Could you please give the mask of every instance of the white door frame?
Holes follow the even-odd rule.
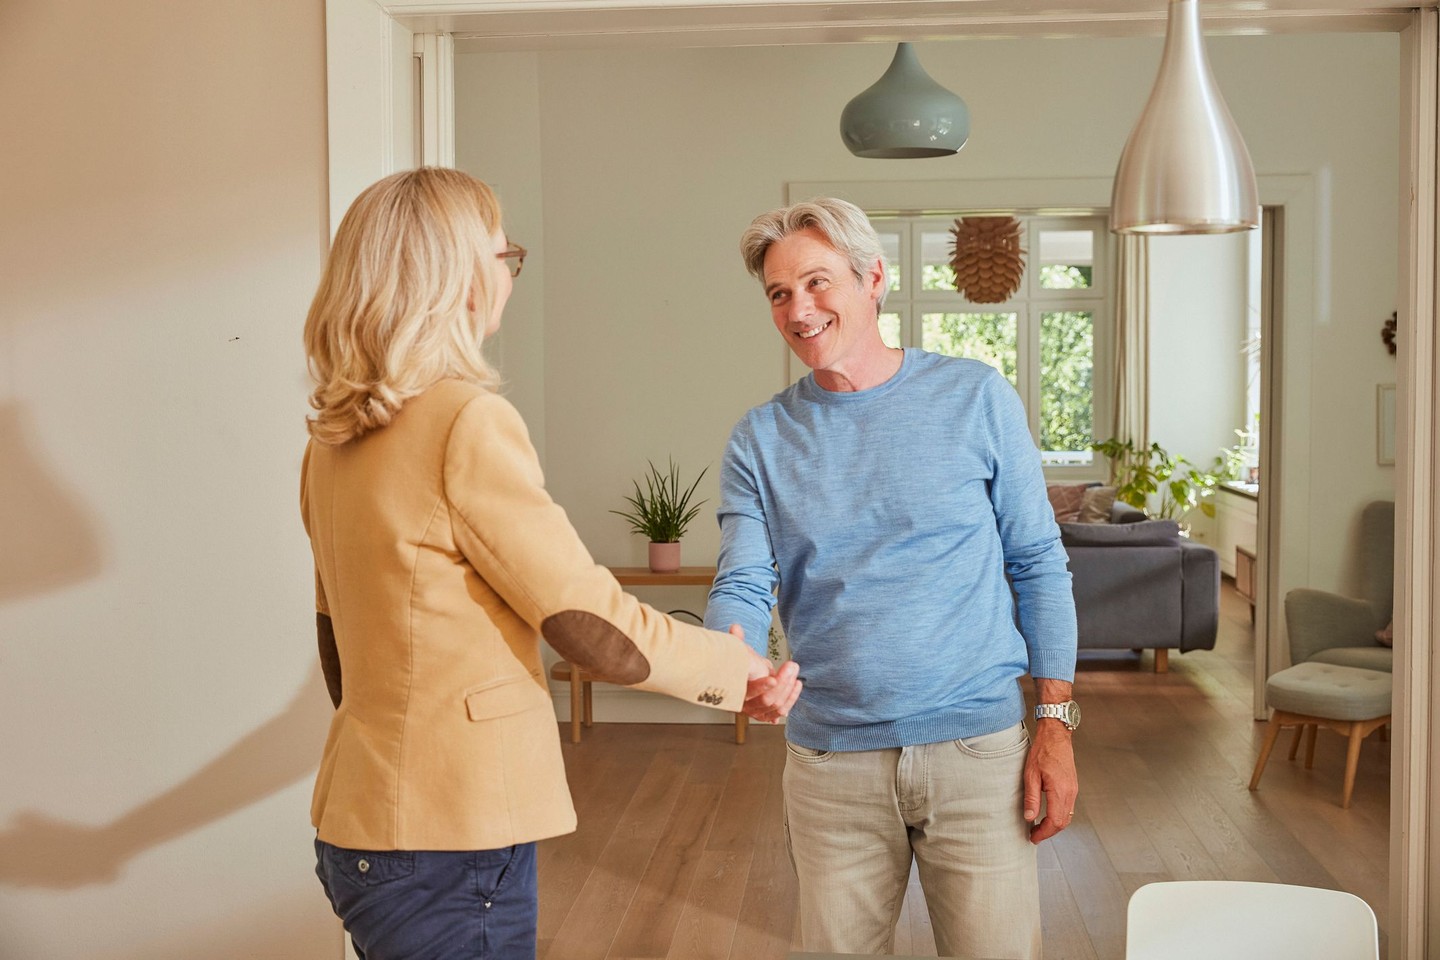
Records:
[[[1035,4],[990,0],[954,0],[941,12],[925,0],[874,0],[836,5],[830,0],[789,0],[784,4],[735,0],[326,0],[330,229],[360,190],[380,177],[418,162],[453,165],[453,36],[463,37],[468,49],[530,49],[572,46],[663,46],[933,38],[950,35],[1154,34],[1163,31],[1163,5],[1157,0],[1094,0],[1072,3],[1059,13],[1035,13]],[[1440,802],[1429,790],[1440,732],[1429,694],[1440,689],[1440,659],[1430,655],[1440,616],[1440,567],[1435,561],[1440,507],[1436,463],[1440,426],[1440,360],[1435,333],[1437,256],[1437,54],[1436,0],[1401,5],[1385,0],[1317,0],[1316,5],[1210,0],[1206,28],[1213,31],[1399,30],[1402,40],[1402,220],[1399,331],[1396,570],[1405,571],[1396,592],[1395,730],[1392,772],[1390,957],[1394,960],[1440,959],[1440,875],[1440,857],[1431,858],[1430,824]],[[1261,532],[1280,551],[1304,549],[1304,515],[1269,517]],[[1272,648],[1280,639],[1278,603],[1261,607]],[[1261,565],[1271,597],[1282,596],[1275,565]],[[1299,372],[1288,363],[1283,378],[1288,392]],[[1299,293],[1287,283],[1286,297]]]
[[[1440,571],[1435,562],[1440,505],[1436,466],[1440,359],[1436,354],[1437,202],[1437,62],[1440,58],[1436,10],[1418,10],[1402,33],[1400,210],[1401,216],[1398,349],[1396,492],[1396,563],[1397,577],[1394,613],[1397,635],[1393,709],[1396,737],[1392,753],[1390,893],[1393,958],[1440,957],[1440,879],[1434,876],[1440,857],[1432,857],[1431,827],[1440,801],[1431,796],[1431,771],[1436,769],[1437,714],[1432,705],[1432,693],[1440,689],[1440,660],[1432,655],[1440,593]]]
[[[348,206],[363,188],[391,172],[421,164],[448,166],[454,165],[453,42],[448,34],[416,32],[405,18],[394,16],[373,0],[326,0],[327,92],[330,232],[332,236]]]

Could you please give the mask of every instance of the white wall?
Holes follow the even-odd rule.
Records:
[[[307,799],[329,708],[315,665],[310,566],[296,501],[306,388],[299,334],[326,238],[323,5],[317,0],[221,0],[200,4],[18,1],[0,5],[0,128],[5,130],[5,174],[0,189],[0,554],[0,903],[0,956],[22,960],[168,960],[339,957],[339,930],[314,877]]]
[[[460,54],[456,101],[460,166],[480,175],[528,164],[526,203],[542,200],[545,244],[535,255],[546,263],[542,315],[526,314],[528,349],[543,355],[543,408],[528,394],[526,416],[542,411],[548,483],[602,563],[642,563],[644,546],[610,513],[647,459],[674,455],[688,473],[712,466],[700,491],[714,501],[714,476],[725,439],[738,415],[784,386],[784,355],[755,284],[742,270],[735,243],[752,215],[784,202],[786,182],[1109,177],[1153,79],[1161,50],[1158,38],[936,42],[918,46],[922,61],[935,79],[965,96],[972,113],[972,139],[958,157],[918,162],[854,159],[840,144],[837,121],[845,103],[882,73],[892,54],[888,44],[684,50],[558,51],[524,55],[508,77],[523,87],[533,74],[539,109],[539,152],[528,127],[507,125],[493,89],[466,78],[504,74],[516,55]],[[1286,555],[1285,584],[1351,589],[1354,573],[1346,563],[1360,505],[1393,489],[1393,468],[1374,465],[1374,386],[1394,379],[1394,362],[1379,343],[1378,326],[1394,307],[1397,281],[1398,36],[1356,35],[1217,38],[1209,43],[1212,63],[1261,174],[1303,176],[1318,227],[1302,246],[1315,251],[1305,290],[1293,291],[1286,346],[1299,388],[1287,397],[1285,430],[1307,464],[1285,488],[1294,551]],[[1191,276],[1187,288],[1162,291],[1154,335],[1157,360],[1176,367],[1155,370],[1155,438],[1205,463],[1238,424],[1235,372],[1219,375],[1243,338],[1238,313],[1215,333],[1212,318],[1235,310],[1206,303],[1207,277]],[[686,539],[689,562],[709,562],[719,537],[711,520]],[[1187,263],[1161,254],[1160,276],[1183,280]],[[530,91],[510,86],[502,97],[532,103]],[[1197,427],[1195,409],[1224,411]]]
[[[455,85],[457,93],[468,96],[466,121],[456,124],[457,166],[485,179],[496,191],[501,201],[507,235],[531,251],[505,310],[500,331],[487,341],[487,348],[505,378],[504,391],[524,417],[540,457],[545,463],[545,348],[544,299],[549,258],[545,235],[545,212],[542,201],[540,157],[540,111],[537,56],[523,53],[482,57],[464,56],[455,58]]]
[[[1149,415],[1150,439],[1201,469],[1210,470],[1221,450],[1238,442],[1234,431],[1244,426],[1245,365],[1241,354],[1250,289],[1250,244],[1255,234],[1240,233],[1216,236],[1161,236],[1148,239],[1151,385]],[[1219,549],[1221,570],[1234,575],[1234,548],[1221,533],[1216,519],[1194,510],[1186,518],[1193,539]]]
[[[1156,237],[1149,240],[1150,313],[1152,318],[1150,424],[1151,440],[1207,470],[1221,449],[1237,443],[1234,430],[1244,426],[1244,366],[1241,355],[1248,290],[1248,233],[1217,236]]]
[[[1359,589],[1355,559],[1360,509],[1371,499],[1394,497],[1394,468],[1375,463],[1376,384],[1396,381],[1397,366],[1379,338],[1381,325],[1398,304],[1399,65],[1398,34],[1321,37],[1249,38],[1211,44],[1211,60],[1260,173],[1307,175],[1312,189],[1314,228],[1311,237],[1295,236],[1294,223],[1287,225],[1287,258],[1310,250],[1310,289],[1287,289],[1282,351],[1286,373],[1281,445],[1289,468],[1302,450],[1308,470],[1288,469],[1282,483],[1282,590],[1301,585],[1352,593]]]

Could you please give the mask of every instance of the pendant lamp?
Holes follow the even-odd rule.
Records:
[[[1170,0],[1165,44],[1161,64],[1151,95],[1123,150],[1114,181],[1111,208],[1111,229],[1118,233],[1155,234],[1229,233],[1255,228],[1259,223],[1258,190],[1249,154],[1238,129],[1221,96],[1209,66],[1203,45],[1198,0]]]
[[[924,71],[910,43],[901,42],[889,67],[877,82],[851,100],[843,110],[840,123],[842,140],[850,151],[858,157],[896,159],[951,156],[963,147],[969,135],[969,113],[964,101],[937,83]]]

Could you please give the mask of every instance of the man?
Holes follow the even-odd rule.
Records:
[[[1070,738],[1079,715],[1071,696],[1077,642],[1070,577],[1022,404],[1008,381],[984,363],[886,347],[877,328],[887,277],[880,241],[862,211],[843,200],[821,199],[763,214],[746,231],[740,246],[748,269],[762,282],[777,330],[811,374],[744,416],[733,431],[722,463],[719,572],[708,602],[706,626],[739,624],[753,643],[764,636],[774,598],[805,688],[788,717],[784,799],[788,842],[798,878],[802,940],[805,950],[868,954],[889,952],[912,861],[917,861],[940,955],[997,958],[1040,957],[1040,919],[1035,847],[1069,825],[1078,789]],[[1033,745],[1025,731],[1019,677],[1034,677],[1038,704]]]

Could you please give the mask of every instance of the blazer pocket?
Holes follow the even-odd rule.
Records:
[[[548,696],[538,673],[523,676],[502,678],[466,691],[465,702],[469,720],[480,721],[512,715],[548,705]]]

